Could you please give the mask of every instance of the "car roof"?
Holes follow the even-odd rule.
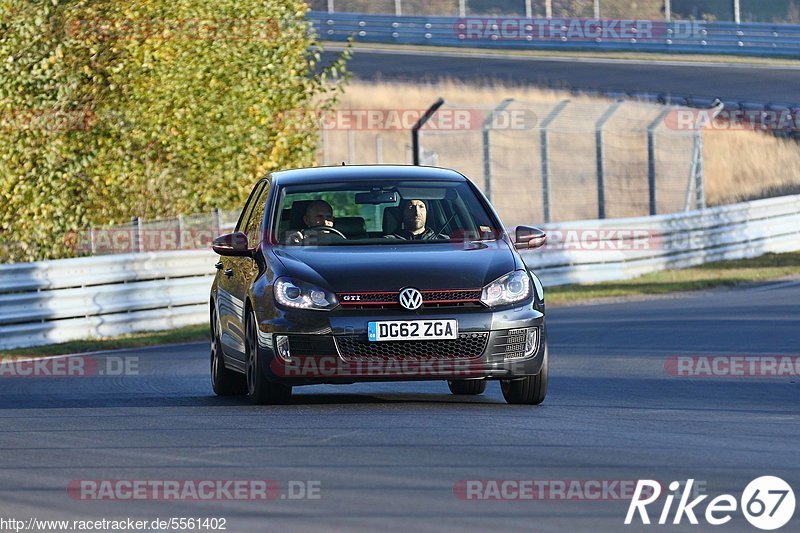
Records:
[[[444,181],[467,181],[463,175],[453,170],[433,167],[402,165],[356,165],[352,166],[339,166],[319,167],[280,171],[272,173],[273,183],[279,185],[296,185],[310,183],[327,183],[347,181],[369,181],[381,179],[398,179]]]

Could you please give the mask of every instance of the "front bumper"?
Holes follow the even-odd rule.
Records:
[[[541,371],[547,339],[544,315],[529,305],[509,309],[465,312],[441,309],[413,314],[383,310],[380,314],[363,312],[334,313],[328,314],[301,312],[285,314],[277,318],[259,321],[259,353],[265,374],[273,381],[296,385],[327,383],[350,383],[366,381],[400,381],[482,379],[514,379],[537,374]],[[419,320],[455,318],[459,323],[459,339],[451,341],[402,341],[371,343],[367,341],[367,323],[378,320]],[[537,343],[532,355],[525,356],[524,344],[528,331],[536,331]],[[279,335],[288,338],[289,357],[275,345]]]

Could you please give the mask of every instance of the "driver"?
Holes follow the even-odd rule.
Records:
[[[449,236],[434,231],[427,226],[427,205],[423,200],[415,199],[410,200],[405,200],[400,204],[403,221],[402,229],[389,237],[406,240],[448,240]]]
[[[327,202],[322,200],[317,200],[310,203],[307,208],[303,220],[307,228],[290,234],[287,239],[287,244],[300,244],[312,234],[316,236],[320,233],[331,233],[346,238],[339,232],[333,228],[335,219],[331,205]],[[325,228],[331,228],[327,232]]]

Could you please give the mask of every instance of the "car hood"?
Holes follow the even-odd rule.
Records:
[[[375,245],[361,246],[282,247],[272,250],[285,268],[284,275],[295,276],[305,281],[318,284],[334,292],[355,291],[394,291],[411,286],[422,290],[431,289],[467,289],[480,288],[508,272],[520,268],[510,247],[504,241],[492,241],[483,243]]]

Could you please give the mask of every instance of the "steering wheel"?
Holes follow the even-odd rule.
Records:
[[[305,228],[307,229],[302,231],[312,231],[316,232],[334,234],[346,240],[347,238],[342,232],[332,227],[324,226],[312,226],[314,227]]]

